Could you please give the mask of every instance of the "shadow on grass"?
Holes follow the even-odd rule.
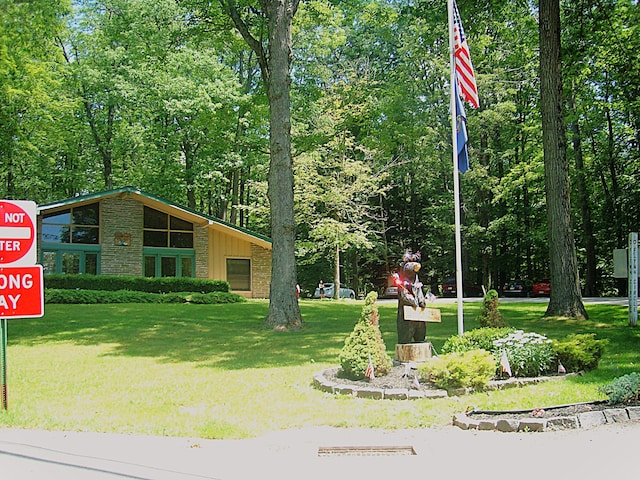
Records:
[[[165,305],[143,304],[109,305],[46,305],[44,318],[13,320],[9,322],[9,344],[33,346],[54,342],[67,342],[82,346],[111,345],[110,355],[151,357],[168,362],[190,362],[206,367],[227,369],[266,368],[277,366],[298,366],[313,363],[337,365],[340,351],[361,313],[363,302],[301,301],[300,306],[306,328],[296,332],[278,332],[262,327],[268,312],[268,304],[265,300],[228,305]],[[591,375],[594,379],[613,378],[636,370],[640,357],[640,330],[627,326],[627,308],[608,305],[589,305],[589,321],[543,318],[546,305],[509,302],[499,307],[510,326],[543,334],[551,338],[561,339],[572,333],[596,333],[597,338],[605,338],[610,342],[599,369]],[[456,305],[438,305],[442,313],[442,323],[427,324],[427,338],[438,352],[447,338],[458,333]],[[396,304],[382,302],[379,306],[381,331],[389,354],[393,355],[396,342]],[[476,318],[480,312],[481,304],[465,304],[464,331],[479,327]]]

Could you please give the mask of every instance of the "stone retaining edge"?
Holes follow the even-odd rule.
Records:
[[[531,418],[515,419],[502,418],[493,420],[487,419],[474,419],[465,414],[454,414],[453,419],[453,425],[465,430],[499,431],[504,432],[535,432],[552,431],[566,429],[591,428],[606,424],[634,422],[640,421],[640,406],[621,408],[611,408],[600,411],[584,412],[575,416],[557,417],[546,419]]]

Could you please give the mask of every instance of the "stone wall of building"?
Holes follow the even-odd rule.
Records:
[[[254,244],[251,245],[252,255],[252,298],[269,298],[270,292],[271,264],[271,251]]]
[[[101,203],[101,273],[107,275],[143,276],[143,204],[129,197],[111,197],[104,199]]]

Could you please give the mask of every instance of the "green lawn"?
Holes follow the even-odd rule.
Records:
[[[627,307],[589,304],[589,322],[542,319],[546,304],[509,303],[500,305],[500,310],[511,326],[557,338],[573,333],[593,332],[610,342],[599,369],[584,376],[517,389],[436,400],[382,401],[336,396],[312,388],[312,373],[337,364],[339,351],[361,312],[363,302],[302,301],[300,306],[307,326],[300,332],[275,332],[261,328],[269,303],[257,301],[231,305],[47,305],[43,319],[12,319],[8,321],[8,411],[0,411],[0,426],[219,438],[253,437],[273,430],[323,425],[346,427],[415,428],[449,425],[452,415],[471,405],[486,409],[530,408],[601,399],[598,387],[621,375],[640,369],[640,329],[627,327]],[[443,323],[427,325],[427,336],[438,351],[447,337],[457,334],[456,304],[441,305]],[[379,304],[382,331],[389,354],[394,354],[396,304]],[[465,304],[465,329],[474,329],[481,304]]]

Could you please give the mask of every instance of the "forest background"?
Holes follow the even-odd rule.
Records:
[[[265,235],[270,233],[266,180],[269,166],[268,106],[256,58],[216,2],[201,0],[0,0],[0,198],[27,199],[41,203],[128,185]],[[341,281],[359,292],[381,289],[406,248],[423,252],[421,280],[433,288],[455,272],[454,209],[449,102],[449,51],[446,1],[311,0],[301,3],[293,23],[292,102],[292,134],[295,181],[296,246],[298,281],[305,291],[312,292],[320,278],[330,281],[338,264]],[[480,109],[467,109],[471,169],[460,177],[464,281],[496,288],[510,278],[544,279],[549,275],[540,103],[537,7],[528,0],[457,1],[469,43],[480,94]],[[612,279],[612,250],[626,247],[628,231],[638,230],[640,195],[640,7],[637,0],[563,0],[562,5],[563,74],[574,230],[583,295],[625,294],[625,282]],[[258,2],[245,1],[240,13],[255,33],[267,27]]]

